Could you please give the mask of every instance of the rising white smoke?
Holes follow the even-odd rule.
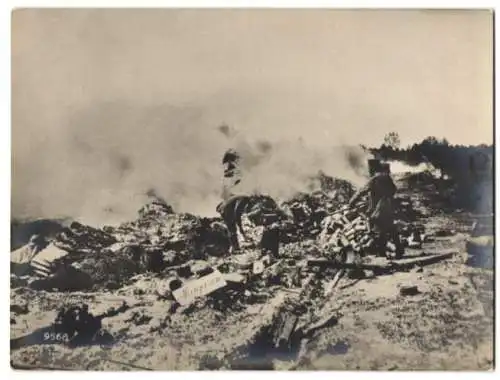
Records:
[[[258,140],[252,143],[244,140],[236,142],[235,147],[242,155],[242,181],[238,188],[238,192],[247,193],[265,193],[279,199],[289,198],[298,192],[311,190],[311,178],[317,175],[320,171],[328,175],[348,180],[358,186],[366,180],[367,168],[366,164],[368,155],[360,148],[353,146],[336,146],[329,148],[314,148],[300,141],[270,143]]]
[[[233,147],[242,153],[244,178],[240,189],[248,192],[259,191],[279,198],[288,197],[298,191],[307,190],[307,179],[322,170],[326,174],[347,179],[359,185],[364,179],[366,156],[361,149],[337,146],[327,149],[308,147],[306,142],[267,141],[264,136],[250,136],[238,131],[236,126],[219,126],[207,121],[203,112],[199,108],[160,106],[143,109],[111,103],[96,106],[74,115],[65,129],[52,136],[40,136],[34,151],[32,144],[25,149],[19,143],[13,154],[12,206],[13,218],[41,218],[70,217],[92,225],[112,224],[135,218],[138,210],[152,193],[159,195],[180,212],[189,212],[201,215],[215,215],[215,207],[220,201],[223,169],[222,157],[226,149]]]

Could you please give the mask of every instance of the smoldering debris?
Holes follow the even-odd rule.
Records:
[[[65,268],[76,263],[77,268],[92,277],[88,282],[95,289],[106,287],[109,282],[115,287],[126,283],[133,276],[144,271],[161,273],[171,267],[185,263],[190,260],[225,260],[229,247],[228,229],[219,217],[208,218],[176,211],[172,206],[157,196],[155,189],[150,189],[147,193],[149,201],[137,211],[136,219],[116,225],[97,228],[74,222],[56,234],[46,236],[48,242],[67,253],[63,258],[54,260],[51,267],[60,278],[67,270],[58,273],[58,268]],[[273,257],[279,259],[287,244],[297,244],[301,246],[310,242],[317,247],[316,251],[327,257],[344,254],[347,249],[360,253],[364,250],[369,250],[372,241],[365,212],[366,200],[361,200],[352,209],[346,206],[356,189],[349,181],[330,177],[321,172],[311,179],[318,182],[318,190],[309,193],[303,192],[279,203],[279,214],[270,219],[269,210],[260,210],[262,217],[243,221],[248,235],[253,242],[244,249],[256,253],[260,244],[263,252],[272,245]],[[421,243],[426,236],[422,226],[414,223],[415,214],[408,199],[403,199],[398,204],[399,226],[404,244]],[[253,224],[258,220],[272,220],[270,225]],[[267,241],[264,237],[272,235],[275,241]]]

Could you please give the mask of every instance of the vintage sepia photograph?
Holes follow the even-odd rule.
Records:
[[[494,231],[494,12],[490,9],[272,9],[18,8],[11,12],[11,96],[10,335],[10,366],[15,370],[116,371],[219,371],[244,370],[291,371],[494,371]]]

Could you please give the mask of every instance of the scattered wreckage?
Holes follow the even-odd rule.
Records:
[[[448,258],[453,252],[393,260],[383,257],[379,263],[366,262],[373,240],[366,214],[366,200],[361,200],[351,208],[346,204],[356,189],[349,182],[322,175],[320,189],[279,203],[289,219],[260,225],[243,220],[251,240],[243,243],[240,254],[227,255],[229,244],[227,230],[219,218],[201,218],[191,214],[175,213],[172,207],[160,199],[154,199],[140,210],[137,220],[114,227],[108,226],[98,229],[74,223],[41,246],[34,240],[30,242],[29,270],[11,276],[12,286],[26,286],[34,290],[57,291],[103,291],[138,294],[153,290],[148,286],[141,288],[140,281],[154,283],[154,293],[159,301],[166,302],[166,317],[180,313],[192,313],[201,308],[208,307],[225,313],[243,309],[248,305],[269,303],[273,308],[264,328],[255,339],[273,351],[288,352],[299,350],[301,342],[322,326],[334,323],[334,315],[319,321],[315,314],[324,300],[331,296],[341,277],[358,278],[390,274],[396,271],[406,271]],[[60,310],[51,328],[75,344],[98,340],[109,341],[115,339],[103,333],[100,321],[126,309],[112,310],[100,316],[91,316],[86,305],[73,305],[68,309]],[[428,237],[422,225],[417,223],[416,212],[408,198],[397,198],[398,226],[404,245],[410,248],[421,248]],[[147,323],[139,314],[128,321],[136,324]],[[414,294],[414,289],[402,290],[402,294]],[[36,257],[44,257],[43,270]],[[168,317],[162,327],[168,326]],[[388,244],[388,251],[395,249]]]

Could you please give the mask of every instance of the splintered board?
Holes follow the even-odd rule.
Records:
[[[327,268],[361,269],[372,270],[376,274],[381,274],[396,270],[401,270],[410,269],[415,266],[421,266],[430,265],[446,259],[450,258],[458,252],[455,251],[451,251],[438,254],[430,254],[414,258],[410,258],[391,261],[384,259],[385,263],[375,264],[366,264],[344,263],[323,259],[308,260],[308,266],[313,267],[317,266]]]

